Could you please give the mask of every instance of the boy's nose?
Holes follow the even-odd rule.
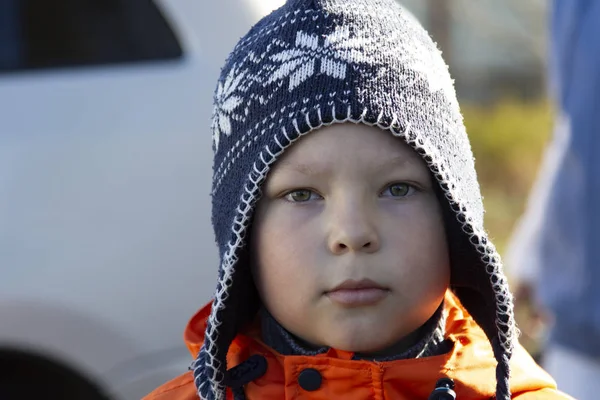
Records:
[[[347,252],[363,252],[372,253],[378,251],[380,247],[380,239],[376,228],[370,220],[364,215],[338,216],[332,222],[328,242],[329,250],[334,254],[343,254]]]

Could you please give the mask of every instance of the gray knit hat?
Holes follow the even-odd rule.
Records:
[[[245,245],[255,206],[270,168],[282,153],[300,137],[321,127],[335,123],[351,122],[377,126],[404,141],[422,156],[439,185],[450,245],[451,287],[490,339],[497,362],[497,399],[509,399],[509,361],[516,339],[512,300],[498,254],[483,229],[483,207],[471,149],[448,70],[435,44],[419,23],[394,0],[289,0],[286,4],[257,23],[238,43],[225,63],[216,91],[213,120],[214,160],[212,220],[220,253],[219,278],[202,348],[193,366],[198,395],[205,400],[223,400],[228,377],[226,359],[228,348],[241,327],[253,317],[257,309],[257,297],[250,273]]]

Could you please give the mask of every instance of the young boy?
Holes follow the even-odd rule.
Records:
[[[191,371],[152,392],[146,399],[455,399],[531,399],[567,399],[518,344],[510,294],[499,257],[483,229],[483,208],[472,155],[447,67],[426,31],[393,0],[292,0],[262,20],[241,39],[226,62],[215,94],[214,133],[213,224],[222,260],[214,299],[191,319],[184,337],[195,358]]]

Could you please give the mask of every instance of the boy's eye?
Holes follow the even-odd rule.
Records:
[[[310,190],[306,189],[299,189],[290,192],[285,195],[285,199],[291,202],[306,202],[320,197],[317,194]]]
[[[412,194],[414,190],[414,187],[406,183],[394,183],[396,184],[389,185],[383,193],[394,197],[405,197]]]

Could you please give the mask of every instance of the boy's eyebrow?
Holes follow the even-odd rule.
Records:
[[[317,172],[314,168],[307,164],[293,163],[285,160],[281,160],[278,164],[278,169],[282,169],[281,168],[301,173],[308,176],[313,176],[317,174]]]
[[[396,156],[389,159],[382,163],[373,163],[372,170],[376,173],[380,173],[395,167],[403,167],[407,165],[414,164],[414,161],[410,157],[404,156]],[[303,163],[295,163],[284,160],[281,160],[278,164],[278,168],[285,169],[301,173],[308,176],[313,176],[323,174],[319,170],[314,168],[314,165]]]
[[[410,157],[404,156],[398,156],[391,158],[382,163],[378,163],[374,168],[373,171],[377,173],[385,172],[391,168],[398,167],[404,167],[408,165],[415,165],[415,162]]]
[[[407,164],[412,163],[412,161],[409,157],[405,156],[396,156],[392,158],[391,158],[380,164],[379,168],[391,167],[396,166],[403,166]]]

